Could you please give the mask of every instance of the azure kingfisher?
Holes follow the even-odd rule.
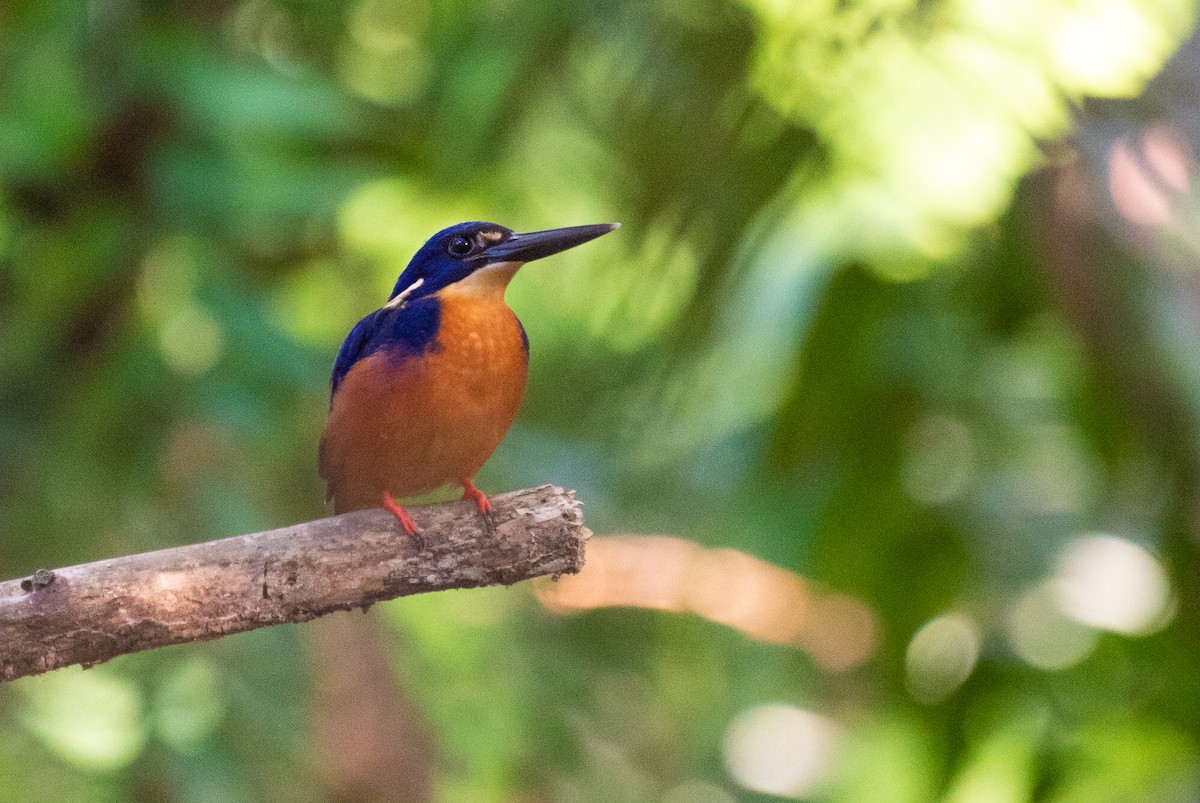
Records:
[[[473,485],[473,477],[494,452],[513,421],[526,389],[529,341],[519,320],[503,299],[509,282],[524,263],[558,253],[615,230],[620,224],[585,225],[522,234],[489,222],[466,222],[439,231],[420,248],[399,277],[387,303],[358,322],[343,343],[332,369],[330,414],[319,446],[319,470],[336,513],[381,506],[395,515],[407,533],[416,535],[417,527],[396,499],[420,495],[445,485],[461,484],[464,500],[473,500],[485,516],[492,508],[486,496]]]

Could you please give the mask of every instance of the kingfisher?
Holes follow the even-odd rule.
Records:
[[[399,277],[386,304],[358,321],[342,344],[332,369],[329,417],[319,445],[319,471],[336,513],[382,506],[394,515],[408,534],[417,535],[417,527],[397,499],[417,496],[448,485],[461,485],[464,500],[472,500],[485,517],[492,510],[488,498],[472,484],[474,475],[492,455],[515,418],[526,388],[529,344],[523,326],[503,298],[507,287],[523,263],[544,258],[595,239],[620,227],[618,223],[577,226],[521,234],[489,222],[464,222],[439,231],[420,248]]]

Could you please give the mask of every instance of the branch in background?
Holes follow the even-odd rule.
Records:
[[[381,510],[359,511],[290,527],[38,573],[29,578],[0,583],[0,680],[10,680],[78,663],[86,667],[122,654],[173,644],[202,641],[271,625],[304,622],[334,611],[369,607],[373,603],[415,593],[513,583],[539,576],[578,572],[583,563],[584,543],[590,535],[572,493],[549,485],[495,496],[490,527],[470,502],[409,508],[422,533],[423,546],[399,529],[393,516]]]
[[[881,626],[878,615],[862,600],[832,590],[744,552],[731,549],[709,549],[686,539],[668,536],[633,534],[592,538],[587,545],[588,572],[538,589],[538,597],[549,610],[562,614],[608,607],[635,607],[694,614],[727,625],[760,642],[784,645],[805,650],[821,668],[835,673],[852,669],[871,659],[879,647]]]

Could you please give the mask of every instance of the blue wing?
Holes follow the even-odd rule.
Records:
[[[430,296],[414,300],[398,308],[381,308],[361,319],[353,328],[343,343],[336,358],[331,378],[331,397],[335,394],[346,375],[357,362],[380,350],[398,350],[402,355],[413,356],[421,354],[435,347],[441,312],[440,303],[436,297]]]
[[[342,344],[335,361],[331,378],[331,396],[335,394],[342,380],[353,365],[368,354],[367,345],[378,326],[381,310],[377,310],[357,322]]]

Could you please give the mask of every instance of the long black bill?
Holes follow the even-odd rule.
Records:
[[[580,245],[619,228],[620,223],[610,223],[568,227],[529,233],[517,233],[507,240],[489,247],[483,252],[488,263],[507,262],[527,262],[543,258]]]

